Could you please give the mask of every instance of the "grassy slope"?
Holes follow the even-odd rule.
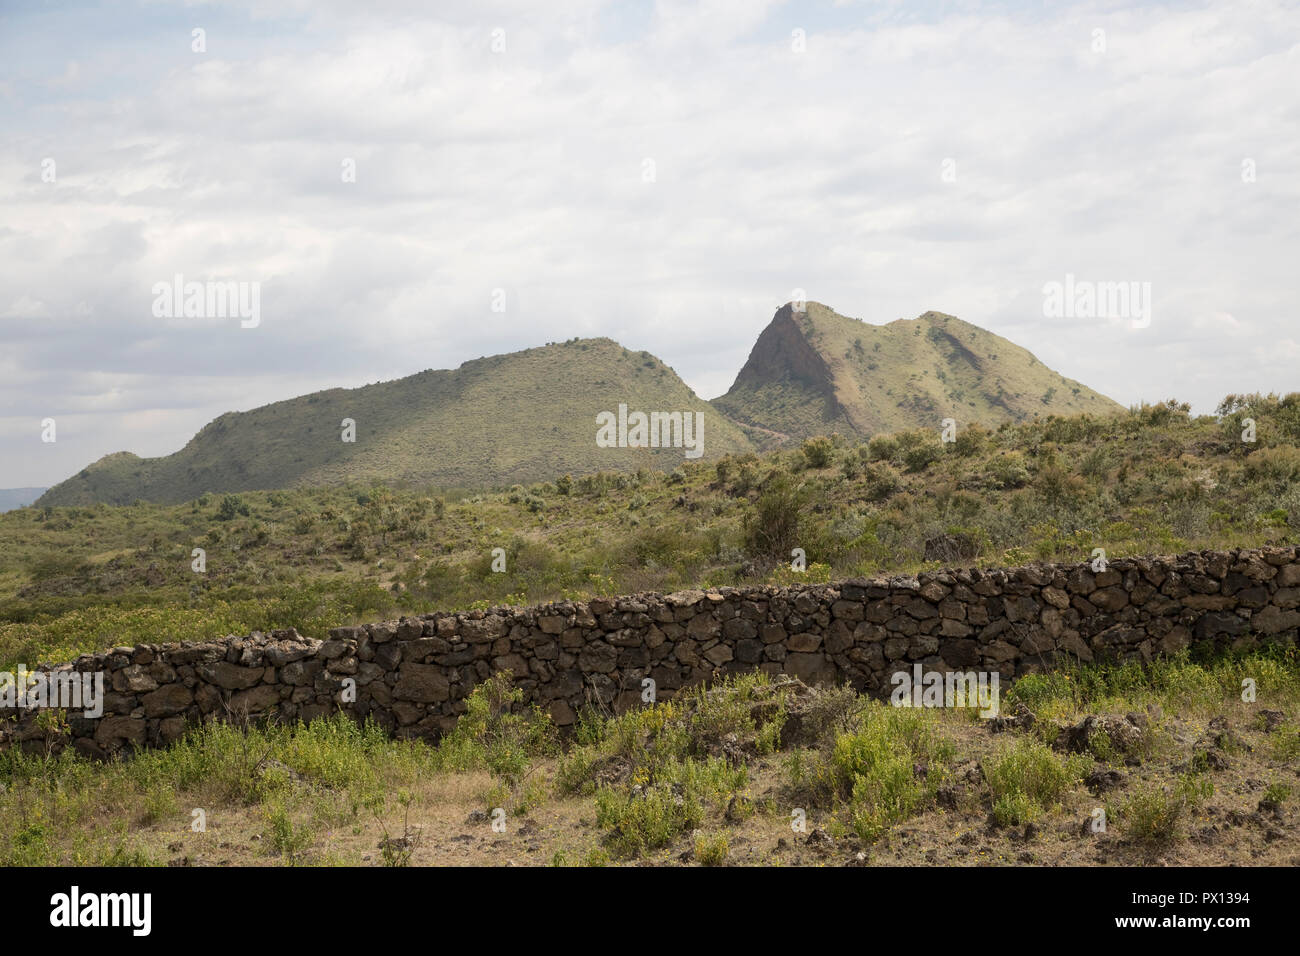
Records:
[[[960,427],[975,422],[991,425],[1053,414],[1106,414],[1119,410],[1118,404],[1044,366],[1031,353],[1001,337],[949,315],[930,311],[916,319],[873,325],[839,315],[824,305],[809,301],[805,313],[782,308],[762,336],[732,389],[713,403],[735,419],[801,438],[833,431],[862,436],[916,427],[938,428],[942,418],[954,418]]]
[[[572,341],[468,362],[455,371],[427,371],[398,380],[351,389],[335,389],[222,416],[207,425],[179,452],[159,459],[141,459],[126,452],[110,455],[43,495],[39,505],[127,504],[138,499],[170,503],[189,500],[206,491],[237,491],[341,484],[350,480],[430,483],[442,486],[500,486],[604,469],[671,468],[685,460],[681,450],[597,448],[595,415],[627,402],[630,411],[704,411],[704,458],[753,447],[741,430],[697,397],[671,369],[647,352],[630,352],[607,338]],[[341,442],[341,420],[356,421],[356,443]]]
[[[421,488],[395,490],[362,486],[250,493],[228,503],[219,495],[182,504],[23,509],[0,516],[0,663],[67,660],[78,652],[138,641],[208,637],[290,625],[316,636],[340,622],[492,602],[526,603],[570,595],[768,581],[814,580],[926,568],[926,540],[953,534],[972,542],[978,565],[1018,564],[1035,559],[1084,560],[1100,546],[1113,556],[1296,541],[1300,533],[1300,400],[1262,400],[1223,419],[1190,417],[1178,407],[1156,406],[1104,418],[1078,417],[960,432],[956,445],[942,446],[932,430],[833,446],[826,464],[816,467],[797,449],[680,466],[676,475],[650,471],[580,477],[567,487],[551,483],[470,497]],[[789,553],[767,554],[745,525],[777,494],[782,475],[800,492],[792,545],[805,548],[811,567],[802,577],[777,562]],[[1238,419],[1248,413],[1259,422],[1259,442],[1243,446]],[[491,572],[491,548],[507,550],[507,572]],[[206,574],[190,570],[194,547],[207,550]]]
[[[1293,651],[1207,661],[1183,659],[1026,676],[1003,692],[1003,726],[966,712],[896,709],[838,690],[802,696],[750,674],[721,689],[613,718],[587,714],[573,739],[561,743],[543,716],[503,712],[504,688],[481,688],[455,732],[435,749],[335,719],[303,727],[204,727],[176,746],[103,767],[73,755],[0,753],[0,863],[23,864],[596,864],[632,862],[785,865],[1295,864],[1300,779],[1300,670]],[[344,619],[490,600],[740,581],[760,562],[743,524],[786,480],[807,492],[797,531],[814,564],[803,578],[921,567],[926,536],[956,529],[980,542],[979,564],[1085,557],[1096,543],[1116,554],[1295,540],[1300,512],[1300,396],[1235,403],[1223,419],[1190,417],[1173,403],[1100,419],[1083,416],[960,434],[957,446],[937,447],[932,431],[832,446],[829,461],[794,450],[686,466],[677,474],[609,474],[470,498],[355,486],[204,498],[186,504],[23,509],[0,517],[0,659],[8,662],[69,659],[77,650],[297,624],[312,633]],[[1061,729],[1090,714],[1137,715],[1137,739],[1095,737],[1081,753],[1063,751]],[[511,553],[508,573],[491,573],[486,549],[500,545]],[[208,574],[188,571],[192,546],[209,549]],[[1242,416],[1258,421],[1259,442],[1240,443]],[[192,807],[206,808],[208,832],[191,831]],[[791,832],[792,807],[806,811],[808,833]],[[1257,683],[1257,702],[1241,702],[1243,678]],[[492,830],[490,810],[506,810],[506,832]],[[1091,830],[1099,808],[1106,812],[1106,831]]]

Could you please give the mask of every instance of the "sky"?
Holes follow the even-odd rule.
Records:
[[[213,417],[329,387],[351,387],[579,336],[605,336],[660,357],[705,399],[725,393],[776,307],[801,295],[873,324],[945,311],[1011,339],[1058,371],[1127,405],[1177,398],[1208,414],[1228,392],[1300,391],[1300,325],[1295,312],[1300,236],[1300,5],[1268,1],[1187,3],[774,2],[770,0],[544,3],[515,0],[240,0],[184,3],[0,0],[0,487],[51,486],[108,453],[171,454]],[[186,282],[236,282],[259,296],[256,322],[233,310],[169,311],[158,290],[179,275]],[[1048,309],[1046,288],[1128,282],[1149,310]]]

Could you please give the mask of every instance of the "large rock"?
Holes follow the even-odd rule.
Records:
[[[264,667],[243,667],[223,661],[208,664],[203,664],[197,667],[197,673],[203,680],[227,690],[235,690],[246,689],[260,683],[264,674]]]
[[[398,680],[393,690],[393,697],[398,700],[421,702],[426,703],[447,701],[450,696],[450,684],[440,666],[408,663],[401,666]]]
[[[304,642],[294,642],[286,641],[276,644],[270,645],[265,649],[266,661],[271,665],[277,667],[309,657],[315,652],[315,646]]]
[[[799,679],[806,684],[817,684],[832,685],[838,682],[837,668],[821,653],[790,653],[784,662],[784,672]]]
[[[94,735],[95,743],[107,750],[113,749],[123,741],[137,747],[143,746],[145,742],[147,726],[144,718],[115,716],[102,718],[99,722]]]
[[[583,647],[579,653],[578,660],[578,666],[582,671],[587,672],[609,673],[616,669],[618,650],[602,641],[594,641]]]
[[[141,700],[147,717],[168,717],[179,714],[189,707],[194,701],[193,693],[182,684],[170,684],[143,696]]]
[[[465,641],[469,643],[483,643],[493,641],[506,635],[510,629],[507,622],[498,615],[487,615],[481,620],[466,620],[461,625],[461,633]]]
[[[273,685],[264,685],[233,694],[230,701],[231,711],[236,714],[252,714],[263,713],[273,708],[279,703],[280,697],[279,688]]]

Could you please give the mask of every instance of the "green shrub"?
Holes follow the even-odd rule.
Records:
[[[833,457],[834,446],[831,438],[824,436],[817,436],[805,440],[800,448],[809,468],[823,468],[830,464]]]
[[[1032,737],[1023,737],[1006,746],[984,764],[984,773],[994,804],[995,817],[1001,825],[1017,825],[1030,822],[1043,812],[1058,805],[1066,792],[1078,782],[1092,761],[1080,756],[1061,757],[1040,740]]]
[[[625,794],[608,787],[596,791],[596,820],[598,827],[606,831],[609,844],[621,855],[634,856],[670,843],[685,831],[699,826],[703,818],[703,809],[694,794],[679,795],[667,788],[653,787],[636,794]]]
[[[851,824],[864,843],[874,841],[895,823],[909,817],[930,800],[952,752],[951,744],[938,733],[935,715],[923,709],[899,708],[875,703],[857,715],[858,728],[837,735],[826,766],[813,768],[808,780],[813,791],[829,789],[831,797],[847,797],[847,811]],[[927,768],[923,777],[916,772],[919,765]],[[790,768],[798,775],[798,766]]]
[[[877,463],[871,465],[865,470],[863,479],[867,500],[874,502],[880,502],[885,500],[895,493],[900,487],[900,479],[889,466]]]
[[[994,488],[1007,489],[1025,487],[1030,481],[1031,477],[1021,454],[1015,451],[999,455],[991,460],[986,467],[986,476]]]
[[[867,453],[870,461],[889,461],[895,458],[898,452],[898,442],[894,437],[887,435],[878,435],[870,439],[867,446]]]
[[[915,473],[925,470],[929,465],[943,457],[943,446],[937,441],[927,441],[915,445],[903,452],[902,459],[906,471]]]
[[[1292,446],[1280,446],[1276,447],[1264,447],[1252,452],[1245,460],[1242,473],[1247,481],[1263,483],[1280,491],[1300,479],[1300,449]]]
[[[250,516],[250,509],[241,496],[236,494],[225,494],[222,499],[216,516],[218,520],[228,521],[240,516]]]
[[[523,706],[523,689],[512,687],[512,673],[504,670],[475,687],[466,701],[466,709],[451,732],[444,736],[438,747],[438,758],[444,767],[451,770],[485,769],[513,784],[521,778],[534,757],[553,752],[557,744],[557,732],[548,715],[535,705],[513,714],[512,707]]]
[[[788,475],[778,472],[766,482],[753,510],[745,519],[744,533],[746,546],[751,554],[769,559],[784,560],[793,548],[800,544],[800,536],[808,503],[808,492],[804,487],[796,485]]]
[[[726,835],[722,833],[716,833],[708,835],[702,834],[696,837],[695,846],[695,857],[698,863],[703,866],[722,866],[726,861],[729,850],[729,845]]]
[[[1139,787],[1120,806],[1118,815],[1125,832],[1136,840],[1151,843],[1170,843],[1180,838],[1187,818],[1198,809],[1213,792],[1213,783],[1201,774],[1185,774],[1168,790],[1152,784]]]

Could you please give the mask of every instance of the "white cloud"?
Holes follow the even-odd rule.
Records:
[[[923,16],[907,5],[818,7],[742,2],[568,5],[563,13],[521,2],[427,4],[394,0],[362,5],[328,3],[199,4],[186,17],[208,30],[208,54],[189,52],[189,28],[151,4],[70,39],[52,13],[25,17],[21,36],[0,21],[0,60],[14,64],[0,88],[0,318],[0,487],[57,482],[108,451],[174,451],[215,414],[319,388],[363,383],[576,335],[606,335],[659,355],[708,398],[726,389],[773,310],[797,287],[847,314],[880,323],[938,308],[1006,335],[1064,373],[1127,403],[1177,396],[1208,412],[1227,391],[1289,390],[1291,372],[1275,342],[1289,334],[1300,140],[1294,127],[1300,12],[1290,3],[1213,2],[1191,10],[1089,3],[1025,13],[1002,6]],[[262,282],[262,326],[153,319],[149,287],[175,275]],[[1096,281],[1151,281],[1155,303],[1151,327],[1043,319],[1041,287],[1070,273]],[[31,455],[31,422],[53,413],[82,416],[55,449]],[[507,314],[490,311],[492,289],[508,290]],[[57,159],[57,183],[41,181],[41,158]],[[791,50],[792,27],[807,29],[807,53]],[[341,182],[343,159],[356,160],[356,183]],[[505,30],[506,51],[492,53],[491,30]],[[1106,31],[1105,53],[1091,50],[1095,28]],[[1254,162],[1258,180],[1242,182],[1243,159]],[[940,178],[944,159],[955,160],[955,182]],[[643,182],[644,159],[654,160],[655,182]]]

